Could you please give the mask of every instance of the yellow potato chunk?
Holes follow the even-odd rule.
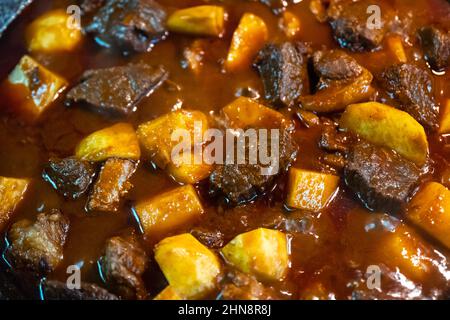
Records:
[[[223,108],[222,111],[230,127],[235,128],[241,128],[243,129],[248,127],[259,128],[280,128],[280,127],[288,124],[289,122],[282,114],[261,104],[254,100],[246,97],[240,97],[235,100]]]
[[[435,182],[430,182],[423,187],[412,199],[408,206],[407,215],[407,219],[430,235],[438,240],[450,249],[450,192],[447,188],[440,184]]]
[[[15,112],[19,112],[24,119],[28,121],[36,120],[39,115],[50,106],[52,102],[56,100],[61,92],[67,87],[67,81],[44,67],[28,55],[24,55],[8,77],[2,84],[1,91],[2,96],[6,101],[5,106]]]
[[[381,238],[380,242],[376,247],[378,251],[376,255],[380,257],[381,262],[387,265],[390,269],[394,270],[398,268],[400,272],[410,279],[416,281],[421,281],[430,271],[430,253],[428,248],[415,236],[411,234],[405,226],[400,225],[394,232],[390,233],[386,236]]]
[[[391,54],[396,60],[396,62],[400,62],[405,63],[407,62],[407,58],[402,41],[402,39],[397,35],[393,35],[395,36],[389,36],[386,41],[387,41],[387,45],[388,49]]]
[[[131,124],[125,123],[119,123],[110,127],[104,128],[89,135],[80,142],[76,148],[75,154],[79,159],[87,161],[100,162],[113,157],[134,160],[139,160],[140,156],[140,149],[138,140],[134,129]]]
[[[282,280],[285,276],[289,267],[289,256],[286,235],[280,231],[260,228],[249,232],[241,234],[236,237],[225,246],[221,251],[225,259],[228,263],[244,273],[252,274],[260,280],[265,281]]]
[[[211,36],[221,37],[225,29],[225,22],[226,14],[224,8],[216,6],[203,5],[205,6],[200,6],[183,9],[178,10],[171,14],[167,21],[167,28],[169,31],[189,34]]]
[[[234,31],[225,66],[228,71],[238,71],[250,67],[252,61],[258,52],[264,45],[268,38],[268,30],[264,21],[259,17],[250,13],[245,13],[242,17],[236,30]]]
[[[160,292],[154,299],[155,300],[183,300],[171,286],[168,286]]]
[[[174,230],[181,226],[194,220],[200,216],[204,211],[201,203],[193,186],[186,185],[164,193],[145,201],[138,202],[134,207],[134,209],[139,218],[144,230],[145,234],[149,236],[160,235]]]
[[[31,52],[37,51],[44,52],[50,52],[69,51],[74,49],[79,44],[82,39],[82,34],[79,26],[75,25],[70,25],[72,17],[69,16],[63,9],[57,9],[49,12],[39,17],[35,20],[27,27],[25,35],[28,49]]]
[[[316,212],[325,208],[336,192],[339,184],[339,177],[337,176],[304,170],[294,168],[290,168],[289,172],[288,193],[286,204],[293,208],[307,210]]]
[[[407,113],[386,105],[374,102],[354,104],[347,107],[341,118],[340,127],[357,134],[368,141],[377,145],[390,148],[402,156],[420,166],[426,162],[428,151],[428,143],[424,128],[412,117]]]
[[[447,99],[445,104],[442,106],[443,110],[441,113],[442,114],[441,119],[439,131],[440,134],[446,134],[450,133],[450,99]]]
[[[11,217],[11,215],[17,206],[23,198],[29,184],[29,180],[25,179],[12,178],[4,177],[0,177],[0,232],[2,231],[3,227],[5,227]]]
[[[204,133],[208,128],[208,121],[206,115],[199,111],[187,111],[181,110],[167,114],[156,119],[142,124],[138,127],[137,134],[140,142],[144,149],[147,158],[154,162],[159,168],[164,169],[179,182],[191,184],[195,183],[209,176],[212,167],[202,160],[202,152],[198,153],[191,149],[191,153],[187,152],[177,153],[178,161],[172,160],[172,153],[182,140],[188,143],[193,148],[196,136],[195,126],[198,128],[197,134],[201,143]],[[178,132],[184,132],[188,133],[189,142],[180,137],[172,137]],[[194,155],[198,162],[194,162]]]
[[[189,299],[195,299],[203,297],[215,289],[215,285],[216,279],[221,272],[221,266],[218,257],[211,251],[197,240],[190,234],[183,234],[166,238],[157,244],[155,250],[155,259],[166,278],[170,286],[182,297]]]
[[[301,24],[300,20],[296,15],[289,11],[284,11],[282,15],[282,17],[280,21],[280,26],[283,31],[288,39],[294,39],[298,37],[301,30]]]

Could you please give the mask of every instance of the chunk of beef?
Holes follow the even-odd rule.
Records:
[[[43,178],[51,184],[55,190],[56,190],[66,198],[75,199],[79,197],[87,191],[92,181],[95,171],[93,165],[88,162],[81,161],[73,157],[61,159],[54,158],[50,159],[43,172]]]
[[[108,47],[117,47],[126,51],[131,51],[144,52],[148,51],[159,41],[165,38],[167,34],[165,26],[166,16],[165,10],[156,2],[152,0],[106,0],[106,2],[98,11],[93,18],[90,24],[85,27],[85,32],[92,34],[96,37],[97,42]]]
[[[366,142],[359,142],[353,147],[348,156],[346,166],[344,170],[345,180],[348,186],[353,190],[369,209],[396,213],[404,202],[405,203],[410,193],[416,185],[420,176],[420,171],[414,164],[406,160],[391,150],[380,148]]]
[[[353,79],[361,75],[363,71],[363,67],[352,57],[341,50],[330,50],[328,51],[316,51],[313,55],[313,62],[314,70],[318,78],[323,81],[328,80],[344,80]]]
[[[352,143],[352,138],[350,134],[345,132],[339,132],[338,129],[337,124],[327,118],[323,123],[322,132],[321,136],[319,140],[319,147],[329,152],[336,152],[347,153],[351,143]]]
[[[26,219],[18,221],[14,224],[8,234],[10,245],[6,251],[6,257],[15,270],[27,270],[39,274],[45,274],[54,270],[60,263],[63,259],[63,248],[67,237],[69,226],[69,221],[67,217],[63,216],[59,210],[53,210],[48,213],[42,213],[38,215],[35,222]]]
[[[83,14],[88,14],[93,13],[103,6],[105,2],[105,0],[80,0],[78,1]]]
[[[101,260],[102,270],[107,284],[110,289],[119,296],[124,299],[144,299],[147,295],[145,287],[141,277],[148,265],[148,258],[145,252],[134,237],[114,237],[107,240],[104,255]]]
[[[21,300],[26,299],[26,296],[21,289],[10,272],[7,270],[3,270],[0,265],[0,301],[5,300]]]
[[[251,164],[248,157],[250,151],[259,153],[259,148],[262,147],[260,139],[257,145],[249,146],[249,143],[246,144],[245,160],[243,164],[238,163],[218,165],[210,176],[210,190],[212,195],[224,195],[227,201],[234,205],[240,204],[251,201],[259,195],[263,194],[271,190],[277,176],[281,173],[287,170],[297,151],[297,146],[288,130],[282,129],[279,133],[279,157],[275,157],[270,165],[264,165],[260,163]],[[267,145],[267,155],[272,154],[270,133],[268,134]],[[266,171],[264,175],[263,169]]]
[[[426,59],[430,65],[432,69],[439,72],[445,70],[449,66],[450,62],[450,31],[446,32],[436,27],[432,26],[428,26],[422,28],[418,30],[418,36],[423,51]]]
[[[263,82],[266,99],[277,107],[288,106],[293,105],[296,99],[301,95],[309,93],[309,83],[307,67],[307,55],[308,49],[304,44],[286,42],[278,45],[274,44],[266,45],[259,53],[255,61],[254,65],[258,70]]]
[[[60,281],[52,280],[47,280],[42,283],[42,289],[44,300],[118,300],[117,296],[98,286],[94,284],[86,283],[82,282],[79,289],[69,289],[66,283]]]
[[[425,70],[413,65],[401,63],[387,68],[381,75],[381,85],[394,96],[401,104],[400,108],[408,113],[412,116],[420,123],[430,129],[436,129],[438,125],[438,108],[433,93],[433,88],[431,75]]]
[[[101,170],[98,178],[89,197],[87,205],[87,209],[91,211],[116,212],[119,208],[120,202],[122,197],[125,196],[132,187],[132,185],[129,180],[136,170],[136,163],[130,160],[114,158],[111,158],[106,161]]]
[[[394,16],[392,9],[382,1],[375,4],[381,7],[380,25],[370,29],[369,20],[372,13],[368,13],[368,8],[375,3],[370,0],[361,0],[359,1],[347,0],[341,1],[332,1],[328,11],[328,18],[333,31],[334,37],[342,48],[347,48],[353,51],[363,51],[372,50],[378,47],[382,41],[389,28],[390,23]]]
[[[130,64],[124,66],[93,70],[88,70],[82,75],[80,83],[69,91],[66,97],[66,104],[77,103],[81,103],[86,104],[95,111],[101,113],[108,113],[114,115],[128,115],[135,111],[139,102],[145,97],[154,92],[168,77],[168,73],[161,65],[155,68],[144,64]]]
[[[264,285],[259,282],[253,277],[240,272],[233,271],[226,274],[226,276],[222,282],[222,288],[220,296],[222,300],[275,300],[279,299],[276,293],[273,289],[265,287]]]
[[[203,244],[208,247],[213,249],[217,249],[223,247],[225,243],[224,234],[219,230],[207,230],[209,229],[199,227],[191,231],[191,234],[198,240]]]

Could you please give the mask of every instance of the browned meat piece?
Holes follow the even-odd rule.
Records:
[[[53,271],[63,259],[63,248],[67,237],[69,226],[69,220],[57,210],[52,210],[51,212],[39,214],[35,222],[26,219],[16,222],[11,228],[8,234],[10,242],[5,255],[15,270],[27,270],[39,274],[46,274]]]
[[[19,286],[10,272],[0,267],[0,301],[5,300],[21,300],[26,299],[26,296]]]
[[[124,159],[111,158],[106,161],[101,170],[98,178],[88,199],[87,209],[91,211],[116,212],[119,208],[121,198],[127,194],[132,187],[132,185],[129,180],[136,170],[136,163],[132,161]]]
[[[266,287],[251,276],[245,274],[240,272],[233,271],[228,273],[223,281],[221,293],[220,298],[224,300],[274,300],[279,299],[276,294],[274,290]]]
[[[79,1],[82,12],[86,14],[92,13],[96,11],[105,4],[105,0],[82,0],[80,1]]]
[[[217,249],[222,247],[225,245],[224,234],[219,230],[213,230],[213,231],[205,229],[200,227],[195,229],[191,231],[191,234],[196,238],[203,244],[208,247],[213,249]]]
[[[272,104],[277,107],[288,106],[292,106],[297,98],[302,95],[309,93],[309,83],[307,65],[307,56],[308,49],[303,43],[294,43],[286,42],[280,45],[270,44],[265,46],[259,53],[255,61],[254,65],[258,70],[263,82],[265,94],[265,98]]]
[[[422,28],[418,30],[418,35],[422,49],[424,53],[426,59],[430,65],[433,70],[440,72],[445,70],[449,66],[450,62],[450,31],[446,32],[436,27],[431,26],[427,26]]]
[[[396,64],[386,69],[381,76],[381,85],[394,96],[401,104],[400,108],[407,112],[423,125],[431,129],[436,129],[438,125],[438,108],[433,93],[433,88],[431,75],[425,70],[410,64]]]
[[[90,24],[85,27],[85,32],[89,33],[94,35],[98,43],[107,47],[117,47],[127,52],[133,50],[139,52],[145,52],[150,50],[158,42],[166,37],[167,33],[165,26],[166,16],[165,10],[156,2],[152,0],[107,0],[93,18]]]
[[[148,265],[148,258],[145,252],[134,237],[114,237],[107,240],[104,255],[101,261],[103,275],[109,288],[115,293],[123,299],[145,299],[147,294],[143,281],[141,277]]]
[[[353,51],[361,51],[372,50],[378,47],[381,43],[385,35],[394,16],[392,9],[383,1],[379,1],[375,4],[381,8],[380,25],[370,29],[368,24],[371,13],[367,12],[368,8],[376,3],[370,0],[361,0],[359,1],[347,0],[341,1],[332,1],[328,11],[328,18],[333,31],[334,37],[342,48],[347,48]]]
[[[361,75],[363,71],[363,67],[352,57],[341,50],[330,50],[328,51],[318,51],[313,54],[313,62],[314,70],[317,76],[321,81],[330,80],[344,80],[353,79]]]
[[[414,164],[404,159],[393,151],[377,147],[366,142],[360,142],[355,145],[348,155],[346,166],[344,170],[345,180],[348,186],[353,190],[369,209],[396,213],[405,202],[413,189],[416,185],[420,176],[420,171]]]
[[[224,195],[226,200],[233,205],[242,204],[253,200],[258,196],[270,191],[276,178],[282,172],[286,171],[297,152],[297,146],[292,137],[289,131],[282,129],[279,135],[279,152],[278,163],[272,163],[268,165],[256,164],[250,164],[248,159],[249,149],[248,142],[246,148],[246,159],[244,164],[226,164],[217,166],[210,176],[210,190],[212,195]],[[261,173],[263,168],[273,171],[278,168],[277,174],[271,174],[265,175]],[[267,144],[268,154],[271,154],[271,140],[269,134]],[[260,141],[258,141],[258,152],[259,154]]]
[[[343,132],[339,132],[336,126],[332,125],[324,125],[323,127],[321,136],[319,142],[319,146],[320,148],[330,152],[340,152],[345,153],[347,152],[351,142],[351,138],[348,133]]]
[[[75,199],[79,197],[87,191],[92,181],[95,172],[94,168],[89,162],[81,161],[73,157],[61,159],[54,158],[50,159],[43,172],[43,178],[51,184],[55,190],[56,190],[66,198]]]
[[[135,111],[139,102],[145,97],[152,93],[168,78],[168,74],[162,66],[156,68],[143,64],[132,64],[125,66],[108,68],[104,69],[88,70],[82,75],[80,83],[69,91],[66,97],[67,104],[76,103],[80,103],[85,104],[93,110],[100,113],[106,113],[114,115],[128,115]]]
[[[69,289],[66,284],[66,283],[58,281],[52,280],[47,280],[42,283],[42,288],[43,296],[44,300],[118,300],[118,297],[104,289],[94,284],[86,283],[81,283],[80,289]]]

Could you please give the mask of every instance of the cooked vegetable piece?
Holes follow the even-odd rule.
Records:
[[[44,67],[28,55],[24,55],[14,69],[4,81],[2,85],[1,92],[8,102],[4,106],[14,112],[18,112],[25,120],[30,121],[36,120],[40,114],[50,106],[52,102],[56,100],[61,92],[67,87],[67,81]]]
[[[134,51],[139,52],[143,52],[150,51],[156,43],[166,38],[167,34],[166,25],[166,13],[163,7],[153,0],[106,0],[101,8],[95,14],[92,20],[84,29],[86,33],[91,34],[96,38],[97,43],[109,48],[116,47],[126,52]]]
[[[158,294],[154,299],[155,300],[182,300],[182,299],[173,288],[169,285]]]
[[[29,180],[23,179],[4,177],[0,177],[0,233],[8,222],[17,206],[22,200],[27,189],[29,184]]]
[[[420,281],[430,272],[430,251],[418,237],[412,234],[409,229],[402,225],[399,225],[393,232],[389,232],[386,236],[382,238],[376,246],[376,255],[378,255],[381,262],[387,265],[390,269],[394,270],[398,269],[401,273],[411,280]]]
[[[66,10],[59,9],[50,11],[39,17],[28,26],[26,30],[26,39],[28,50],[31,52],[39,51],[40,52],[46,52],[71,51],[77,46],[78,46],[82,39],[81,26],[75,25],[75,20],[64,11]],[[71,22],[74,25],[70,25]]]
[[[92,111],[102,114],[106,114],[114,116],[126,116],[136,111],[137,107],[141,100],[150,95],[162,85],[168,79],[168,73],[162,66],[154,67],[141,63],[137,64],[130,64],[123,66],[90,70],[85,71],[81,77],[80,82],[67,93],[66,98],[66,104],[78,103],[85,104]]]
[[[293,106],[299,96],[309,94],[310,89],[307,64],[308,64],[307,54],[309,50],[308,46],[302,43],[297,43],[286,42],[279,44],[268,44],[259,52],[253,64],[257,69],[263,82],[265,94],[265,98],[276,107]]]
[[[10,242],[5,254],[6,257],[17,271],[21,270],[33,272],[39,275],[44,275],[55,270],[64,259],[63,248],[67,238],[69,226],[69,220],[57,210],[53,210],[47,213],[38,214],[35,222],[27,219],[21,220],[13,224],[8,234],[8,238]]]
[[[299,209],[308,210],[316,212],[325,208],[337,190],[339,182],[339,177],[337,176],[310,171],[293,168],[291,168],[289,173],[288,192],[286,203],[290,207]]]
[[[257,102],[257,101],[250,98],[240,97],[235,100],[223,108],[222,111],[228,126],[232,128],[245,128],[249,127],[258,128],[279,128],[283,126],[289,126],[290,122],[280,113]]]
[[[395,58],[397,62],[405,63],[407,62],[407,58],[405,50],[402,41],[401,37],[397,35],[392,35],[394,36],[389,36],[386,41],[389,51],[394,58]]]
[[[289,11],[285,11],[282,15],[280,22],[281,29],[283,30],[287,38],[292,39],[294,39],[298,37],[301,30],[301,22],[299,18],[296,15]]]
[[[79,160],[73,157],[63,159],[51,158],[43,171],[43,178],[51,184],[54,189],[67,198],[76,199],[85,193],[88,189],[92,182],[93,177],[95,173],[94,167],[88,162]]]
[[[169,16],[167,23],[167,27],[169,31],[174,32],[184,33],[198,35],[205,35],[221,37],[224,33],[225,25],[226,13],[223,7],[212,5],[202,5],[178,10]]]
[[[450,133],[450,99],[447,99],[445,103],[445,104],[442,105],[443,111],[441,111],[441,118],[439,130],[439,133],[444,134]]]
[[[216,285],[216,280],[221,272],[221,267],[219,259],[214,253],[204,246],[190,234],[183,234],[166,238],[157,244],[155,248],[155,259],[166,278],[169,284],[178,295],[187,299],[191,299],[202,298],[213,290]]]
[[[364,70],[359,77],[343,86],[340,84],[333,84],[326,88],[315,93],[317,94],[300,97],[301,106],[306,110],[325,113],[331,112],[335,112],[343,110],[350,104],[362,101],[367,99],[372,95],[371,85],[373,78],[372,74],[368,71]]]
[[[139,142],[133,127],[127,123],[119,123],[110,127],[104,128],[89,135],[80,142],[76,148],[75,153],[76,157],[85,161],[100,162],[113,157],[134,160],[139,160],[140,156],[140,151]]]
[[[261,49],[268,38],[268,30],[264,21],[259,17],[250,13],[245,13],[242,17],[236,30],[234,31],[226,62],[225,61],[225,66],[228,71],[238,71],[250,67],[252,61],[260,49]]]
[[[123,237],[118,236],[107,239],[103,256],[101,259],[101,266],[105,281],[109,288],[123,299],[145,299],[147,295],[146,289],[143,281],[142,276],[146,269],[148,264],[148,258],[144,250],[133,235]]]
[[[406,216],[408,220],[426,232],[432,237],[437,239],[447,247],[450,249],[450,192],[447,188],[440,184],[435,182],[431,182],[424,185],[409,203]]]
[[[386,212],[394,214],[398,212],[402,205],[406,203],[410,195],[418,184],[420,176],[420,171],[413,163],[391,150],[373,145],[364,141],[353,144],[350,151],[347,155],[347,159],[344,172],[345,181],[352,191],[356,193],[361,201],[370,209]]]
[[[277,281],[281,280],[285,277],[289,267],[289,256],[286,235],[280,231],[262,228],[241,234],[237,236],[224,247],[221,252],[227,262],[242,272],[252,274],[262,281]]]
[[[148,200],[142,201],[137,203],[134,208],[144,229],[146,235],[151,236],[156,234],[159,235],[175,230],[179,227],[194,220],[200,216],[204,211],[201,203],[196,191],[193,186],[187,185],[168,191]]]
[[[132,161],[125,159],[109,158],[104,164],[101,170],[98,178],[94,185],[88,200],[87,207],[88,211],[116,212],[119,208],[121,199],[127,194],[132,187],[130,180],[136,169],[136,163]]]
[[[211,166],[205,163],[198,152],[194,153],[193,146],[196,139],[196,129],[201,140],[204,133],[208,128],[208,121],[206,115],[199,111],[186,111],[182,110],[170,113],[153,120],[140,125],[137,131],[137,135],[144,149],[146,157],[155,163],[159,168],[164,169],[178,181],[182,183],[195,183],[209,176]],[[180,143],[182,144],[187,143],[186,147],[191,149],[191,153],[184,152],[173,157],[172,153]],[[189,133],[190,142],[178,137],[174,141],[171,136],[181,134]],[[193,161],[197,160],[198,164]]]
[[[370,102],[368,103],[356,104],[348,106],[341,119],[340,124],[341,128],[346,129],[375,144],[393,149],[402,156],[421,166],[425,163],[428,155],[428,141],[423,127],[407,113],[377,102]]]

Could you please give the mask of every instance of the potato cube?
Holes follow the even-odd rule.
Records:
[[[290,168],[289,175],[287,205],[293,208],[313,211],[316,212],[324,209],[336,192],[339,184],[339,177],[337,176],[304,170],[294,168]]]
[[[412,235],[408,228],[402,225],[397,227],[395,231],[382,238],[380,242],[376,247],[378,251],[376,256],[380,257],[380,261],[394,271],[397,267],[400,272],[413,281],[421,281],[430,271],[430,254],[429,250],[416,236]]]
[[[244,273],[252,274],[261,281],[282,280],[285,276],[289,267],[289,255],[286,235],[279,231],[262,228],[245,233],[239,235],[229,242],[221,251],[225,259],[228,263]]]
[[[288,125],[289,121],[280,113],[259,103],[252,99],[244,97],[240,97],[235,100],[223,108],[222,111],[230,128],[245,128],[250,127],[259,128],[257,127],[266,128],[279,128],[285,125]]]
[[[5,227],[11,217],[11,215],[17,206],[23,198],[29,184],[29,180],[25,179],[11,178],[4,177],[0,177],[0,232],[2,231],[3,227]]]
[[[102,129],[91,134],[82,140],[78,145],[75,152],[76,157],[84,161],[101,162],[113,157],[134,160],[139,160],[140,156],[140,151],[139,142],[134,129],[131,124],[125,123],[119,123],[109,127]]]
[[[199,217],[203,212],[203,208],[196,191],[192,185],[186,185],[156,196],[150,200],[138,202],[134,207],[134,209],[139,218],[144,230],[145,234],[149,236],[160,235],[172,231],[181,226]]]
[[[200,160],[198,164],[193,162],[194,154],[183,154],[180,159],[180,163],[174,163],[172,156],[173,149],[180,143],[181,138],[177,137],[172,141],[172,135],[184,131],[189,133],[190,147],[194,146],[195,138],[195,128],[198,128],[199,143],[202,141],[204,133],[208,128],[208,121],[206,115],[199,111],[186,111],[182,110],[167,114],[156,119],[140,125],[137,131],[137,135],[147,157],[156,164],[159,168],[164,169],[178,181],[182,183],[195,183],[209,176],[211,166]],[[202,151],[200,154],[196,153],[196,157],[202,156]]]
[[[43,52],[48,52],[69,51],[74,49],[79,44],[82,39],[81,27],[76,25],[71,26],[70,23],[72,18],[63,9],[57,9],[49,12],[39,17],[28,26],[25,33],[27,46],[30,52],[38,51]]]
[[[232,72],[241,70],[250,67],[252,61],[258,52],[264,45],[268,38],[268,30],[264,21],[259,17],[250,13],[245,13],[242,17],[236,30],[234,31],[225,66],[227,70]]]
[[[166,238],[157,244],[155,250],[155,259],[166,278],[170,286],[182,297],[189,299],[201,298],[214,290],[216,283],[216,279],[221,272],[221,266],[218,257],[211,251],[197,240],[190,234],[182,234],[175,236]]]
[[[420,166],[425,163],[428,155],[428,141],[423,127],[411,116],[407,113],[389,106],[375,102],[367,102],[369,103],[354,104],[347,107],[341,118],[340,123],[341,128],[346,129],[356,134],[370,142],[380,146],[392,149],[404,157]]]
[[[182,299],[173,288],[169,285],[158,294],[154,299],[155,300],[182,300]]]
[[[226,15],[224,8],[220,6],[210,5],[203,5],[194,7],[177,10],[167,19],[167,27],[169,31],[197,35],[205,35],[221,37],[223,35]]]
[[[14,112],[18,111],[25,120],[29,121],[33,121],[57,99],[59,95],[67,86],[67,81],[44,67],[29,56],[24,55],[9,76],[2,84],[1,93],[6,99],[5,105]]]
[[[296,15],[289,11],[284,11],[282,15],[282,17],[280,21],[280,26],[283,31],[288,39],[294,39],[298,37],[301,30],[301,24],[300,20]]]
[[[450,250],[450,192],[447,188],[440,184],[435,182],[430,182],[423,187],[413,198],[408,205],[407,215],[407,219],[420,228],[427,232],[430,236],[435,238],[445,245]]]
[[[441,113],[441,120],[439,129],[439,133],[442,134],[449,134],[450,132],[450,99],[447,99],[445,104],[442,106],[443,110]]]
[[[401,37],[397,36],[399,35],[395,35],[393,36],[389,36],[387,39],[387,45],[390,52],[393,57],[395,58],[396,62],[401,63],[399,62],[405,63],[407,62],[407,58],[402,41]]]

